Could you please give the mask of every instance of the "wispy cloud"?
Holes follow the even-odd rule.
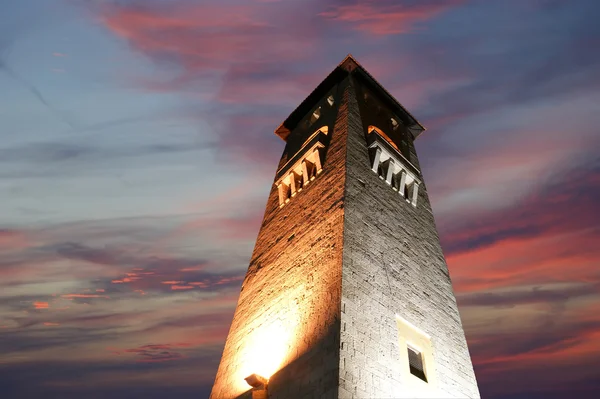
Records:
[[[381,1],[363,0],[352,4],[342,4],[319,14],[324,18],[345,23],[348,28],[375,35],[391,35],[411,32],[416,29],[419,23],[433,18],[443,12],[465,2],[460,0],[412,1]]]
[[[33,305],[35,309],[48,309],[49,307],[49,306],[48,302],[34,302]]]

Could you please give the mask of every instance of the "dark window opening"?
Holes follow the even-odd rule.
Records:
[[[380,162],[379,166],[378,164],[378,172],[377,172],[379,177],[385,179],[386,174],[386,170],[384,168],[383,162]]]
[[[321,115],[321,107],[318,107],[312,114],[310,120],[310,124],[312,124],[316,122],[319,118]]]
[[[307,179],[310,180],[316,177],[316,167],[313,163],[306,160],[305,159],[307,174]]]
[[[428,382],[424,371],[422,353],[410,347],[408,347],[408,354],[410,370],[411,374],[412,374],[426,382]]]
[[[283,193],[284,191],[283,200],[285,201],[289,200],[291,197],[292,192],[291,191],[291,185],[288,185],[284,184],[283,187]]]
[[[303,188],[303,180],[302,175],[297,175],[296,173],[292,172],[292,178],[294,179],[295,183],[296,190],[298,191]]]
[[[392,180],[391,185],[394,190],[398,191],[399,189],[401,175],[401,171],[400,173],[397,173],[392,176]]]

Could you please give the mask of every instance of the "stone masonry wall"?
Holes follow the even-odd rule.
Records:
[[[284,327],[281,334],[291,334],[284,347],[265,347],[265,351],[280,351],[284,357],[278,371],[269,380],[269,397],[273,399],[282,398],[338,398],[339,342],[343,232],[346,149],[347,94],[338,89],[336,100],[339,104],[336,118],[329,130],[331,141],[327,151],[322,173],[283,207],[279,207],[277,187],[273,187],[270,193],[263,221],[240,296],[210,399],[223,399],[247,397],[249,388],[242,379],[252,372],[244,362],[250,363],[254,360],[245,354],[264,328],[275,321]]]
[[[447,268],[440,244],[425,186],[421,184],[416,208],[409,204],[371,170],[366,146],[365,131],[356,99],[352,91],[348,106],[348,129],[342,289],[339,398],[395,398],[405,395],[407,387],[403,382],[407,377],[399,362],[400,356],[408,356],[400,350],[395,314],[399,315],[430,335],[440,397],[480,397]]]
[[[480,397],[447,268],[439,241],[425,185],[420,184],[417,208],[413,207],[371,170],[366,145],[365,132],[351,78],[347,78],[334,89],[337,112],[329,119],[325,116],[331,138],[320,175],[280,209],[277,187],[272,187],[261,227],[240,296],[211,395],[211,399],[249,398],[249,386],[242,380],[259,369],[261,361],[275,354],[278,358],[269,381],[269,399],[395,398],[407,396],[406,373],[400,359],[407,354],[400,349],[396,314],[430,335],[439,397]],[[411,161],[419,165],[411,142]],[[280,166],[291,156],[285,150]],[[268,342],[259,342],[266,335]]]

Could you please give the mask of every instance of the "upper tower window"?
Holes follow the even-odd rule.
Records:
[[[319,118],[321,115],[321,107],[318,107],[312,114],[310,118],[310,124],[312,124],[316,122]]]
[[[373,133],[371,132],[375,132],[378,134],[383,138],[394,148],[398,151],[400,151],[398,147],[391,138],[380,129],[374,126],[369,126],[368,131],[369,134]]]

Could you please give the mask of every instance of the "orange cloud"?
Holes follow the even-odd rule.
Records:
[[[141,279],[141,277],[125,277],[121,279],[119,279],[111,280],[111,283],[118,284],[128,283],[136,281]]]
[[[73,298],[108,298],[110,297],[105,295],[91,294],[64,294],[66,295],[61,295],[61,297],[70,299]]]
[[[193,287],[195,286],[187,285],[172,285],[171,288],[171,290],[187,290],[195,288]]]
[[[48,302],[34,302],[33,304],[35,309],[48,309],[49,307],[49,306]]]
[[[245,277],[243,276],[233,276],[235,277],[231,277],[223,278],[214,283],[216,284],[214,285],[221,285],[226,284],[228,283],[242,280]]]
[[[178,270],[181,272],[187,272],[200,271],[204,269],[206,267],[201,266],[195,266],[197,267],[192,267],[182,268]]]
[[[56,326],[60,325],[60,323],[52,322],[44,322],[43,325],[46,326]]]

